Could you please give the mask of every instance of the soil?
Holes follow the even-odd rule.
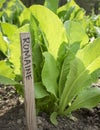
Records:
[[[18,95],[13,87],[9,86],[5,86],[1,85],[0,88],[0,130],[27,130],[25,114],[24,107],[24,100]],[[58,117],[58,125],[56,126],[52,125],[49,119],[49,116],[45,113],[44,112],[37,116],[37,122],[38,130],[100,130],[100,105],[99,105],[93,109],[89,110],[86,109],[82,109],[78,110],[73,113],[74,119],[70,119],[67,117]]]

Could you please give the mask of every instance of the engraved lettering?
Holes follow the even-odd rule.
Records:
[[[31,74],[31,68],[27,68],[26,71],[27,76],[29,74]]]
[[[31,74],[26,76],[26,80],[28,80],[32,79],[32,75]]]
[[[32,61],[25,58],[24,61],[25,66],[30,64],[31,62]]]
[[[29,58],[31,55],[29,54],[29,50],[23,52],[25,55],[25,59]]]
[[[23,39],[23,44],[26,43],[30,43],[30,38],[28,37]]]
[[[31,56],[30,47],[29,43],[30,45],[30,38],[28,37],[26,38],[24,38],[23,41],[23,59],[24,63],[25,73],[26,80],[28,80],[32,79],[32,75],[31,64],[32,60],[31,62]]]

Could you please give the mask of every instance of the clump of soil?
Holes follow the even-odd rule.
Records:
[[[0,88],[0,130],[27,130],[26,120],[25,116],[24,105],[24,100],[18,95],[13,87],[9,86],[5,86],[1,85]],[[95,107],[95,108],[90,110],[84,109],[78,110],[73,113],[74,119],[70,119],[67,117],[58,117],[58,125],[56,126],[52,125],[49,119],[49,116],[45,113],[44,112],[37,116],[37,122],[38,130],[100,130],[100,105],[97,106],[99,107]]]

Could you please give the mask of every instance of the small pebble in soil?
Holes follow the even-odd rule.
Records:
[[[19,124],[21,124],[22,120],[20,119],[18,119],[17,122]]]

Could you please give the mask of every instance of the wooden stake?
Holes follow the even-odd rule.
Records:
[[[32,55],[31,44],[31,40],[30,33],[21,33],[20,35],[21,45],[22,61],[23,78],[24,88],[25,105],[25,107],[27,122],[28,130],[37,130],[36,119],[35,101],[34,90],[33,72],[32,61]]]

